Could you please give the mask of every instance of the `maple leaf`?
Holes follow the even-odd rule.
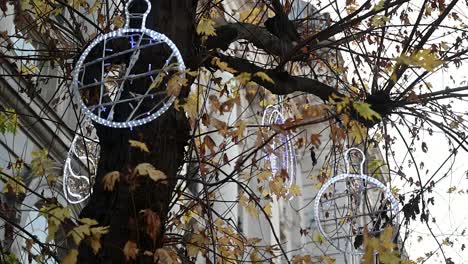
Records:
[[[410,56],[403,54],[396,58],[396,62],[403,64],[417,66],[421,67],[430,72],[432,71],[443,63],[443,61],[439,60],[436,55],[437,54],[433,53],[431,49],[424,49],[414,52]]]
[[[272,172],[269,170],[264,170],[260,172],[257,177],[258,181],[261,182],[266,180],[272,177]]]
[[[148,176],[154,181],[156,182],[163,181],[161,182],[167,184],[167,177],[164,172],[161,171],[154,168],[154,166],[148,163],[141,163],[136,166],[135,170],[138,174],[139,175],[144,176]]]
[[[113,171],[108,173],[103,177],[102,181],[104,185],[104,190],[107,191],[113,191],[114,187],[115,187],[115,183],[120,181],[120,172],[116,171]]]
[[[32,175],[37,176],[44,176],[51,171],[53,166],[53,162],[52,160],[48,158],[48,151],[45,149],[41,150],[36,150],[32,151],[32,159],[31,163]]]
[[[135,140],[129,140],[130,147],[138,148],[140,150],[144,152],[150,153],[148,152],[150,152],[146,144],[142,142]]]
[[[311,144],[312,144],[316,147],[318,148],[320,146],[321,142],[320,137],[322,136],[319,134],[312,134],[310,138],[311,140]]]
[[[101,236],[108,233],[109,231],[109,226],[105,226],[107,227],[94,227],[90,229],[91,235],[91,236],[89,239],[90,245],[92,249],[94,254],[97,254],[101,248],[101,244],[100,242]]]
[[[53,240],[58,229],[60,225],[65,219],[65,218],[69,218],[71,213],[70,209],[66,207],[62,207],[55,204],[51,204],[49,205],[44,205],[39,211],[40,215],[42,215],[47,219],[48,225],[47,230],[48,228],[48,235],[46,239],[47,242]]]
[[[91,234],[90,231],[90,226],[86,224],[85,224],[77,227],[76,227],[67,234],[70,235],[71,235],[76,245],[79,245],[82,239],[83,239]]]
[[[216,57],[213,57],[211,61],[211,65],[212,64],[216,66],[222,71],[224,71],[232,73],[236,73],[237,71],[234,69],[229,67],[227,63],[226,62],[222,62],[220,58]]]
[[[237,128],[238,129],[234,132],[234,136],[239,137],[243,137],[247,126],[245,121],[241,120],[238,120],[235,125]]]
[[[199,35],[206,36],[215,36],[216,34],[214,24],[215,26],[215,22],[209,18],[206,17],[202,17],[199,22],[197,26],[196,31]]]
[[[251,201],[250,201],[247,206],[246,209],[249,215],[254,218],[258,219],[259,215],[259,214],[256,208],[255,202]]]
[[[203,142],[210,150],[211,154],[215,154],[216,153],[214,148],[216,147],[216,144],[212,138],[208,135],[203,138]]]
[[[381,115],[372,109],[370,104],[363,102],[353,102],[353,108],[357,111],[359,115],[368,120],[372,120],[371,121],[375,119],[379,120],[382,119]]]
[[[60,263],[61,264],[76,264],[77,262],[78,250],[74,249],[71,249],[67,254],[62,260]]]
[[[134,241],[128,240],[130,241],[127,241],[123,249],[124,256],[125,256],[127,261],[130,260],[136,260],[136,258],[138,251],[137,245]]]
[[[263,208],[266,214],[271,217],[272,215],[272,206],[271,202],[269,203],[267,203],[264,208]]]
[[[102,5],[102,1],[100,0],[95,0],[94,4],[88,9],[88,14],[91,14],[100,9]]]
[[[161,222],[160,218],[155,212],[150,209],[146,209],[139,212],[142,213],[142,214],[145,220],[146,226],[146,234],[154,241],[159,234],[161,229]]]
[[[179,96],[180,92],[182,88],[188,85],[188,79],[184,78],[182,75],[178,74],[173,74],[175,75],[172,75],[167,84],[167,94],[170,96],[175,96],[175,97]]]
[[[161,248],[160,248],[156,250],[154,254],[154,263],[159,263],[174,264],[178,263],[177,258],[175,259],[172,257],[168,250]]]
[[[187,246],[187,255],[191,257],[196,257],[198,254],[198,252],[203,251],[203,246],[204,248],[207,243],[207,237],[201,232],[199,233],[193,233],[190,238],[189,242]]]
[[[380,27],[385,26],[386,23],[390,21],[390,18],[386,16],[382,15],[374,15],[371,20],[371,26],[376,27]]]
[[[125,18],[122,18],[124,17],[117,15],[119,16],[115,16],[113,20],[113,23],[116,28],[122,28],[125,24]]]
[[[298,196],[302,195],[301,192],[301,190],[299,186],[298,185],[294,185],[292,186],[291,186],[289,191],[290,191],[293,196]]]

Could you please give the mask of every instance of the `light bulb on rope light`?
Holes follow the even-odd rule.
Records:
[[[81,130],[84,134],[77,133],[73,140],[64,165],[63,174],[63,189],[64,195],[67,201],[72,204],[77,204],[86,200],[91,194],[92,184],[97,174],[97,165],[99,158],[99,141],[95,133],[94,128],[91,122],[86,120],[81,125]]]
[[[147,78],[155,85],[155,80],[164,79],[169,72],[173,71],[185,77],[185,65],[181,53],[172,41],[164,35],[153,30],[146,28],[146,21],[151,9],[151,4],[149,0],[145,0],[148,9],[142,14],[133,14],[129,12],[129,7],[133,0],[129,0],[125,6],[126,22],[124,28],[100,35],[86,48],[76,63],[72,83],[74,93],[80,106],[87,117],[102,125],[115,128],[133,128],[151,122],[166,112],[175,100],[175,96],[170,96],[164,91],[157,92],[157,87],[148,86],[143,94],[137,94],[130,91],[124,91],[124,87],[127,82],[131,83],[135,80]],[[158,46],[165,47],[171,51],[162,69],[153,69],[150,63],[147,72],[134,74],[130,72],[140,59],[140,51],[144,49]],[[106,69],[114,65],[105,62],[108,60],[113,60],[131,54],[123,77],[115,78]],[[106,46],[110,41],[127,38],[131,46],[129,50],[117,51]],[[93,78],[94,82],[85,84],[86,67],[100,66],[101,74],[100,80]],[[103,44],[101,57],[89,62],[85,60],[98,44]],[[116,106],[125,105],[131,109],[128,115],[118,114],[124,120],[116,120]],[[138,18],[142,20],[141,28],[130,28],[130,22],[131,18]],[[95,98],[88,98],[92,92],[99,93],[99,101]],[[152,106],[147,109],[141,109],[144,101]],[[162,100],[155,100],[154,95],[162,95]],[[128,98],[123,98],[123,93],[127,93]],[[111,82],[114,88],[107,88]]]
[[[321,187],[316,196],[314,204],[314,209],[315,219],[319,231],[322,235],[330,244],[343,253],[354,255],[360,255],[364,254],[363,244],[361,239],[366,228],[371,235],[378,235],[387,226],[393,226],[393,238],[397,235],[399,223],[399,205],[397,200],[387,186],[378,180],[363,173],[363,168],[365,160],[365,155],[360,149],[354,148],[350,148],[345,153],[346,173],[335,176],[329,180]],[[352,151],[358,151],[363,157],[360,164],[360,174],[355,174],[350,173],[350,163],[347,155]],[[364,204],[366,203],[373,203],[375,199],[375,205]]]

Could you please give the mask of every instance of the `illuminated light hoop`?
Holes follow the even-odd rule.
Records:
[[[363,255],[364,253],[359,249],[362,245],[356,249],[353,243],[352,238],[363,233],[350,234],[346,236],[330,237],[322,224],[323,216],[323,212],[321,215],[320,205],[340,198],[344,198],[355,195],[361,200],[362,193],[366,190],[380,189],[381,193],[385,195],[386,206],[391,207],[387,210],[378,210],[364,214],[357,212],[353,212],[349,210],[343,210],[343,215],[337,218],[325,219],[325,222],[337,222],[342,221],[341,225],[349,224],[350,219],[357,219],[361,216],[361,224],[366,223],[358,228],[363,228],[368,225],[362,217],[368,217],[373,214],[375,215],[383,213],[394,213],[389,218],[394,229],[393,238],[398,234],[399,215],[399,205],[397,200],[393,195],[388,187],[378,180],[363,173],[363,168],[365,161],[365,155],[359,148],[350,148],[345,153],[346,173],[333,177],[323,185],[317,194],[315,201],[314,208],[315,217],[318,229],[325,239],[333,246],[341,252],[353,255]],[[346,182],[346,188],[351,184],[359,183],[359,189],[355,192],[348,192],[349,188],[345,190],[346,195],[336,197],[330,196],[331,192],[326,192],[328,188],[342,181]],[[351,151],[356,151],[360,152],[363,158],[360,164],[360,174],[350,174],[350,165],[348,155]],[[344,247],[338,245],[343,238],[347,240],[344,244]],[[325,193],[328,197],[321,201]],[[348,203],[354,199],[347,198]],[[371,183],[375,187],[368,188]],[[339,206],[335,208],[335,212],[339,210]],[[351,213],[357,216],[350,215],[344,215]],[[357,208],[363,205],[358,204]],[[380,196],[375,198],[380,200]],[[362,183],[366,183],[366,186]],[[382,230],[376,231],[381,232]]]
[[[92,140],[82,135],[76,134],[73,140],[64,165],[63,174],[63,189],[64,195],[67,201],[72,204],[77,204],[83,202],[90,196],[92,191],[91,184],[91,178],[94,178],[97,174],[97,166],[99,151],[99,140],[96,138]],[[73,170],[72,162],[75,158],[78,165],[79,166],[83,165],[90,175],[81,175]],[[85,150],[78,150],[78,142],[81,140],[84,146]],[[87,190],[85,191],[79,191],[80,186]],[[92,126],[91,122],[86,122],[84,123]],[[83,125],[83,131],[86,131],[85,125]],[[79,184],[84,180],[84,186]],[[78,185],[73,187],[70,185]]]
[[[278,147],[275,138],[273,138],[270,145],[274,149],[279,148],[282,153],[282,159],[276,155],[272,153],[268,155],[267,159],[270,160],[271,169],[273,175],[276,175],[281,169],[285,169],[287,172],[289,177],[288,181],[285,182],[289,188],[295,183],[296,177],[296,167],[297,161],[292,139],[291,134],[288,133],[287,135],[279,134],[274,137],[279,137],[280,143]],[[278,106],[270,105],[265,108],[264,113],[262,119],[262,126],[267,126],[275,124],[277,125],[284,124],[285,118]]]
[[[156,79],[151,75],[158,72],[157,79],[164,70],[152,70],[150,64],[148,72],[135,75],[130,75],[131,70],[138,60],[140,51],[145,46],[140,46],[142,38],[146,35],[150,37],[150,44],[145,45],[148,47],[161,44],[165,44],[173,51],[166,61],[164,68],[168,66],[174,57],[176,61],[176,65],[179,72],[185,71],[185,65],[182,56],[180,52],[173,42],[163,34],[157,32],[146,28],[146,20],[151,8],[151,4],[149,0],[145,0],[148,8],[144,14],[130,14],[129,7],[133,0],[129,0],[125,5],[126,21],[124,28],[99,36],[88,46],[80,57],[75,67],[72,84],[74,92],[77,93],[77,100],[85,115],[95,122],[105,126],[117,128],[130,128],[142,125],[154,120],[163,114],[172,104],[176,98],[175,96],[170,96],[163,99],[164,102],[158,102],[152,109],[145,113],[139,115],[132,120],[131,119],[145,98],[153,95],[149,93],[151,89],[147,89],[146,93],[136,96],[132,99],[126,99],[119,101],[125,82],[143,76],[148,76],[152,80]],[[130,37],[131,49],[110,56],[116,56],[132,52],[130,60],[121,84],[116,84],[117,91],[114,90],[107,92],[111,98],[114,93],[118,94],[113,98],[111,103],[102,103],[102,98],[104,94],[103,90],[106,82],[104,72],[106,56],[106,42],[115,39],[123,37]],[[84,67],[98,62],[101,61],[101,81],[96,81],[92,84],[82,85],[80,78],[80,74],[81,70],[85,71]],[[140,99],[125,122],[119,122],[113,121],[113,110],[115,105],[120,103],[139,100]],[[91,111],[85,103],[80,93],[80,89],[88,89],[94,86],[100,86],[100,95],[99,104],[93,105]],[[90,62],[84,63],[86,58],[94,47],[104,40],[103,57]],[[142,23],[141,28],[130,28],[130,18],[142,18]],[[101,117],[101,111],[106,111],[105,105],[112,107],[106,119]],[[135,48],[134,34],[139,34],[139,41]],[[157,111],[153,112],[160,104],[164,104]],[[98,114],[94,114],[93,110],[97,110]],[[185,77],[185,72],[180,74]]]

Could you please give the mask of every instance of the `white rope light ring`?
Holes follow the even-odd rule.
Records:
[[[295,183],[297,173],[296,168],[297,161],[296,160],[296,155],[292,141],[292,138],[290,134],[285,135],[277,135],[280,137],[281,145],[277,147],[281,149],[285,157],[283,161],[287,164],[281,164],[275,167],[275,165],[271,164],[272,170],[272,174],[275,175],[280,169],[284,169],[288,172],[289,180],[285,182],[287,182],[287,186],[290,187]],[[274,105],[270,105],[265,108],[264,113],[262,119],[262,126],[266,126],[276,124],[284,124],[285,119],[278,106]],[[273,154],[269,154],[268,160],[269,159],[272,164],[272,160],[274,160],[275,164],[282,162],[277,156]],[[275,140],[273,138],[273,149],[277,148],[275,144]]]
[[[172,51],[171,57],[173,56],[177,61],[177,65],[178,71],[183,72],[186,68],[181,53],[173,42],[163,34],[157,32],[146,28],[146,20],[151,8],[151,4],[149,0],[145,0],[148,7],[145,13],[141,14],[142,22],[141,28],[129,28],[130,19],[136,16],[131,14],[128,9],[133,0],[129,0],[125,6],[126,18],[126,23],[124,29],[119,29],[97,37],[85,50],[78,60],[73,75],[72,87],[77,94],[78,103],[83,110],[85,115],[95,122],[105,126],[116,128],[131,128],[145,124],[154,120],[166,112],[176,99],[176,96],[170,96],[157,111],[152,113],[148,112],[146,116],[139,119],[126,121],[127,122],[117,122],[105,119],[92,112],[84,102],[80,94],[80,82],[79,80],[80,70],[84,65],[85,60],[94,47],[103,41],[105,41],[117,38],[122,37],[129,33],[140,33],[142,38],[145,35],[149,36],[152,40],[166,44]],[[181,75],[185,77],[185,73]]]
[[[399,206],[398,201],[393,195],[388,187],[378,180],[372,177],[366,175],[360,174],[349,174],[345,173],[334,177],[325,183],[320,189],[315,199],[314,206],[314,210],[317,226],[320,232],[329,243],[339,250],[344,253],[355,255],[361,255],[364,253],[356,250],[347,250],[335,245],[332,238],[328,236],[323,227],[320,220],[321,219],[320,210],[320,202],[322,197],[328,188],[329,187],[337,182],[349,179],[357,179],[372,183],[373,184],[382,190],[385,195],[385,199],[389,202],[391,206],[391,210],[394,214],[393,223],[399,223]],[[394,230],[394,238],[398,231],[396,227]]]

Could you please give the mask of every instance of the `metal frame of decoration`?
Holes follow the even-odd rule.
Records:
[[[175,57],[177,70],[184,76],[185,65],[179,50],[171,40],[164,35],[153,30],[146,28],[146,20],[151,8],[151,4],[149,0],[145,0],[148,8],[144,14],[130,14],[129,7],[133,0],[129,0],[125,6],[126,21],[124,28],[99,36],[88,46],[80,57],[75,67],[73,75],[73,89],[77,96],[78,102],[86,116],[92,120],[105,126],[117,128],[130,128],[142,125],[154,120],[164,113],[171,106],[175,99],[175,96],[168,96],[158,103],[148,112],[138,115],[135,119],[131,119],[145,98],[152,96],[148,93],[152,90],[148,87],[146,93],[136,96],[132,99],[128,99],[120,100],[120,96],[126,81],[138,78],[142,76],[148,76],[153,80],[157,80],[160,76],[161,72],[165,72],[165,67],[172,65],[171,62]],[[111,57],[106,55],[106,43],[113,39],[121,38],[128,37],[132,39],[131,43],[132,48],[122,52],[112,54],[111,56],[115,57],[127,53],[132,53],[124,76],[121,80],[121,84],[116,84],[117,91],[113,90],[107,94],[116,94],[111,103],[102,103],[106,80],[104,80],[104,76],[105,60]],[[146,73],[134,75],[130,74],[131,70],[138,60],[141,49],[165,43],[172,51],[163,69],[157,70],[151,69],[151,65]],[[80,71],[85,71],[85,67],[101,62],[102,68],[101,80],[94,83],[82,86],[80,79]],[[113,121],[113,110],[115,105],[120,103],[139,100],[140,100],[127,118],[126,122],[117,122]],[[93,105],[91,110],[85,103],[80,93],[80,89],[88,89],[95,86],[100,88],[100,95],[99,104]],[[103,53],[102,57],[93,61],[85,63],[85,60],[93,48],[104,41]],[[142,19],[141,28],[130,28],[130,18],[137,18]],[[101,117],[101,111],[106,111],[104,106],[112,106],[111,110],[106,119]],[[145,46],[140,46],[141,42],[145,35],[150,37],[150,43]],[[133,38],[135,34],[139,34],[139,39],[136,44]],[[153,73],[157,73],[157,78],[152,77]],[[97,109],[98,114],[93,113],[94,109]],[[156,110],[159,105],[161,107]]]
[[[376,220],[372,216],[389,213],[392,214],[389,218],[394,229],[393,237],[397,236],[399,221],[399,205],[397,200],[393,195],[388,187],[378,180],[363,173],[364,164],[366,159],[364,154],[359,148],[350,148],[344,153],[345,157],[346,173],[333,177],[322,186],[317,194],[314,206],[315,218],[319,231],[328,242],[335,248],[344,253],[354,255],[361,255],[365,254],[359,248],[354,246],[353,237],[356,242],[356,237],[363,234],[363,228],[369,226],[365,218],[371,219],[373,225],[377,223],[373,221],[384,221],[380,218]],[[375,189],[379,189],[384,198],[376,197],[383,202],[380,204],[390,208],[386,210],[381,207],[372,209],[379,209],[365,213],[360,211],[361,206],[365,209],[365,205],[361,203],[364,194]],[[325,214],[320,209],[323,204],[329,202],[334,201],[334,212],[340,211],[340,207],[336,201],[341,198],[346,199],[352,205],[347,207],[343,206],[342,215],[335,215],[335,218],[323,219]],[[360,174],[350,174],[350,163],[348,156],[352,150],[360,153],[363,158],[360,164]],[[335,197],[332,192],[326,191],[330,187],[335,188],[340,181],[346,183],[346,190]],[[335,233],[338,237],[329,236],[330,232],[326,232],[322,222],[332,222],[336,228]],[[347,235],[339,235],[339,230],[348,230],[351,233]],[[371,234],[380,232],[384,230],[372,230]],[[346,239],[343,246],[339,246],[342,239]],[[353,224],[362,225],[357,228],[353,227]],[[353,187],[357,187],[354,192],[349,189]],[[388,203],[383,203],[384,199]],[[330,204],[327,208],[331,208]],[[346,224],[348,226],[344,229]]]
[[[289,179],[287,182],[287,186],[290,187],[295,183],[297,171],[296,165],[297,163],[296,158],[296,154],[294,148],[292,139],[291,134],[285,134],[287,135],[280,134],[275,137],[280,137],[280,143],[278,147],[274,137],[270,144],[273,149],[280,149],[283,155],[282,156],[283,160],[279,160],[280,158],[276,155],[271,153],[266,157],[270,162],[272,173],[275,176],[281,169],[285,169],[288,173]],[[265,108],[264,113],[262,119],[262,126],[275,125],[284,124],[285,120],[280,107],[276,105],[270,105]]]
[[[90,135],[82,135],[76,134],[73,140],[64,165],[63,174],[63,189],[64,195],[67,201],[72,204],[77,204],[86,200],[92,193],[91,179],[97,175],[97,165],[99,157],[99,141],[96,137],[92,139],[86,136],[92,136]],[[77,166],[82,166],[87,169],[88,175],[81,175],[73,169],[73,163]],[[79,150],[78,143],[81,139],[84,145],[84,150]],[[84,132],[86,125],[92,125],[90,121],[85,121],[82,126]],[[84,185],[74,182],[78,186],[73,186],[73,180],[79,182],[85,181]],[[81,186],[84,190],[79,190]]]

